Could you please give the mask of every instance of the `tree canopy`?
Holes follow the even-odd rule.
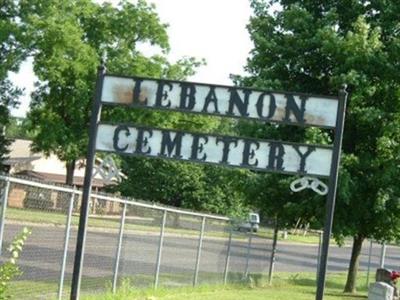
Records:
[[[190,57],[184,57],[176,62],[170,62],[167,58],[169,47],[166,28],[157,15],[155,7],[142,0],[133,3],[124,0],[116,6],[107,3],[99,4],[89,0],[35,0],[29,1],[21,1],[24,13],[22,20],[27,25],[29,34],[34,41],[31,53],[34,63],[34,71],[38,78],[28,118],[27,126],[35,134],[33,148],[46,154],[55,153],[59,159],[66,162],[67,170],[67,184],[72,182],[75,160],[85,156],[88,142],[88,127],[91,103],[93,98],[96,69],[104,56],[107,73],[132,75],[183,80],[194,73],[196,67],[204,62]],[[238,214],[244,207],[243,196],[236,179],[241,177],[241,172],[210,167],[140,158],[119,158],[123,172],[129,176],[118,188],[124,195],[189,208],[214,212]],[[219,118],[168,112],[169,113],[140,109],[102,107],[102,121],[127,122],[150,126],[206,132],[228,132],[233,122]],[[149,44],[159,49],[160,54],[148,56],[140,50],[142,44]]]
[[[30,124],[28,119],[19,117],[15,117],[11,116],[9,119],[9,123],[7,127],[6,128],[6,137],[12,139],[26,139],[30,140],[34,138],[35,134],[34,132],[29,131]]]
[[[254,46],[247,64],[247,70],[251,75],[241,79],[245,84],[267,88],[335,95],[343,83],[349,84],[350,100],[347,110],[339,190],[333,231],[337,238],[350,235],[354,237],[353,254],[350,262],[348,279],[345,291],[355,291],[355,279],[362,242],[366,237],[383,241],[393,240],[399,237],[400,213],[399,189],[396,179],[399,175],[399,146],[400,138],[398,134],[400,110],[399,89],[400,36],[398,18],[400,11],[400,3],[396,1],[365,1],[361,0],[349,1],[341,0],[337,1],[253,0],[251,4],[254,12],[248,27]],[[280,8],[272,14],[270,8],[278,3]]]
[[[0,11],[0,162],[5,158],[8,152],[7,148],[10,142],[4,135],[3,129],[9,124],[10,113],[9,109],[16,106],[18,103],[17,98],[22,92],[21,90],[13,86],[8,77],[8,72],[18,70],[20,64],[27,54],[26,47],[27,38],[22,24],[18,22],[18,18],[20,15],[20,10],[18,5],[12,0],[6,0],[1,2]]]
[[[186,76],[198,62],[192,59],[184,59],[174,64],[169,63],[164,55],[145,56],[138,49],[138,44],[147,43],[159,47],[165,54],[169,49],[166,25],[161,23],[153,7],[144,1],[139,1],[135,4],[123,0],[116,8],[107,2],[101,5],[88,0],[71,1],[49,0],[45,1],[22,1],[25,14],[23,20],[27,25],[29,34],[34,42],[31,53],[33,57],[34,71],[38,78],[28,117],[31,121],[32,129],[37,133],[33,143],[34,149],[48,154],[55,153],[61,160],[66,162],[68,171],[67,182],[71,182],[75,160],[85,155],[88,136],[86,128],[89,122],[90,104],[93,98],[96,70],[103,56],[107,55],[106,62],[107,71],[113,73],[137,74],[151,76],[168,76],[175,77]]]

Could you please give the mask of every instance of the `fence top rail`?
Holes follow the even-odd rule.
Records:
[[[62,192],[66,192],[70,193],[74,192],[78,194],[79,193],[81,193],[77,190],[75,190],[71,187],[56,185],[48,184],[37,181],[33,181],[26,179],[15,177],[3,175],[0,175],[0,180],[7,181],[14,183],[31,186],[45,189],[49,189]]]
[[[111,201],[120,203],[125,204],[137,206],[164,211],[182,214],[200,217],[204,217],[209,218],[227,221],[231,220],[227,217],[209,214],[199,213],[189,211],[181,210],[170,207],[166,207],[155,204],[151,204],[147,203],[139,202],[132,200],[121,199],[119,198],[105,195],[92,193],[91,197],[103,200]]]
[[[115,202],[119,203],[147,208],[174,213],[176,213],[199,217],[205,217],[211,219],[226,221],[230,221],[230,218],[211,214],[207,214],[188,211],[182,210],[175,208],[162,206],[160,205],[140,202],[133,200],[123,199],[112,196],[101,194],[95,193],[91,193],[91,197],[97,199]],[[14,183],[52,190],[56,191],[69,193],[73,193],[81,195],[82,191],[67,186],[63,186],[48,184],[36,181],[0,174],[0,180],[7,181]]]

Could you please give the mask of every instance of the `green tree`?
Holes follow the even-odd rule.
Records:
[[[245,204],[246,195],[244,194],[246,179],[246,171],[235,170],[213,166],[207,166],[191,163],[176,162],[167,160],[157,159],[127,158],[122,165],[122,170],[127,176],[127,180],[124,180],[118,189],[124,195],[135,197],[137,199],[145,199],[165,204],[189,209],[234,216],[237,216],[248,210]]]
[[[257,172],[250,172],[247,178],[247,187],[246,192],[248,195],[249,205],[251,205],[259,211],[262,219],[276,219],[278,228],[280,229],[293,227],[300,218],[303,225],[309,224],[314,227],[319,229],[321,225],[314,208],[318,208],[321,201],[321,196],[307,190],[300,193],[295,193],[290,190],[290,183],[297,178],[294,176],[282,175]],[[326,144],[329,140],[329,136],[323,134],[317,129],[308,129],[285,126],[277,126],[268,124],[262,125],[258,122],[250,122],[242,121],[237,128],[241,135],[256,137],[254,138],[301,142],[305,142],[317,144]]]
[[[12,117],[9,119],[9,123],[6,129],[6,137],[10,139],[17,139],[15,138],[24,139],[33,139],[35,135],[33,131],[32,133],[29,129],[31,126],[29,120],[25,118],[16,117]]]
[[[400,3],[396,1],[375,0],[371,1],[356,0],[352,1],[340,0],[336,1],[252,0],[251,4],[254,12],[248,27],[254,46],[246,67],[250,75],[246,78],[238,78],[243,84],[265,88],[335,95],[342,83],[348,83],[351,96],[347,111],[339,190],[334,225],[334,235],[339,240],[346,236],[353,236],[353,246],[345,292],[354,292],[356,287],[356,279],[362,242],[368,237],[381,241],[388,241],[399,238],[400,213],[399,188],[396,179],[399,175],[399,136],[400,90],[399,82],[400,45],[398,16],[400,12]],[[271,6],[278,4],[279,9],[271,14]],[[315,215],[321,214],[321,210],[314,206]],[[313,201],[309,200],[309,209],[313,208]],[[324,132],[330,137],[331,132]],[[321,131],[316,136],[325,133]]]
[[[2,81],[6,79],[9,71],[17,71],[20,63],[25,58],[27,53],[26,48],[26,42],[29,41],[25,31],[25,27],[17,20],[21,15],[21,10],[18,2],[11,0],[2,0],[0,8],[0,56],[0,80]]]
[[[133,157],[122,157],[121,170],[128,176],[117,189],[124,195],[189,209],[235,216],[243,214],[247,209],[244,191],[246,180],[246,171],[237,170],[214,166],[168,160]],[[228,119],[171,112],[155,112],[147,110],[142,110],[129,116],[134,118],[139,123],[151,126],[203,133],[216,133],[230,135],[234,134],[235,121]],[[123,120],[124,116],[120,115],[118,120]]]
[[[41,1],[24,1],[25,21],[29,26],[29,31],[36,42],[33,46],[34,70],[40,81],[37,85],[28,117],[35,136],[34,141],[34,149],[48,154],[55,153],[67,166],[67,183],[71,183],[76,159],[85,156],[88,138],[86,128],[89,122],[89,110],[92,99],[96,70],[103,52],[107,54],[106,68],[109,73],[129,74],[182,80],[193,73],[195,68],[203,62],[190,58],[184,58],[174,63],[170,63],[165,56],[169,49],[166,25],[161,23],[153,7],[144,1],[139,1],[135,4],[123,0],[116,8],[107,3],[100,5],[87,0],[72,1],[46,0],[46,5]],[[129,177],[119,188],[125,195],[179,206],[223,213],[234,207],[239,208],[242,196],[234,187],[233,181],[223,180],[228,171],[168,161],[151,160],[140,158],[121,158],[123,170]],[[221,119],[170,112],[166,113],[140,109],[112,108],[104,107],[101,119],[106,121],[133,122],[150,126],[200,131],[229,130],[231,122]],[[137,49],[140,43],[149,43],[161,49],[161,54],[147,57]],[[210,189],[210,177],[222,184]]]
[[[4,136],[4,129],[9,123],[10,113],[9,108],[14,107],[18,104],[17,99],[22,92],[21,90],[13,86],[11,82],[8,79],[8,71],[17,71],[20,64],[27,52],[26,49],[26,44],[27,39],[22,25],[17,21],[20,15],[20,9],[16,2],[12,0],[5,0],[1,2],[0,9],[0,162],[5,158],[8,152],[8,146],[11,141]]]
[[[33,0],[23,2],[25,15],[23,19],[28,25],[29,33],[35,41],[33,46],[34,70],[40,81],[36,85],[28,117],[31,123],[31,128],[36,134],[33,145],[34,149],[48,154],[55,153],[62,161],[66,162],[67,172],[67,183],[71,184],[76,160],[86,154],[88,134],[86,129],[88,125],[97,67],[100,63],[102,55],[107,54],[106,71],[113,73],[174,77],[186,76],[198,62],[190,58],[183,59],[175,64],[169,63],[163,54],[147,57],[138,50],[138,44],[146,43],[159,47],[165,55],[169,49],[166,25],[160,22],[154,7],[141,0],[134,4],[123,0],[116,8],[107,2],[101,5],[88,0]],[[105,111],[105,115],[111,118],[122,115],[129,119],[127,114],[121,110]]]

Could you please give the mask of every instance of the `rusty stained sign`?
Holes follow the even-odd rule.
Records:
[[[171,110],[231,117],[258,119],[264,121],[306,126],[315,126],[329,128],[335,128],[338,111],[338,97],[318,96],[285,92],[279,92],[206,84],[158,79],[149,79],[137,77],[125,77],[110,75],[105,75],[102,91],[101,102],[105,104],[113,104]]]
[[[96,151],[114,152],[127,155],[155,157],[214,164],[253,169],[263,171],[293,174],[306,174],[325,177],[329,176],[332,157],[332,148],[321,146],[273,141],[251,139],[223,136],[190,133],[186,132],[127,125],[99,124],[96,145]]]

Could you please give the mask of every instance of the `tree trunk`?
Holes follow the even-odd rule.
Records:
[[[66,177],[66,184],[69,185],[73,185],[74,172],[75,168],[75,160],[71,160],[73,161],[67,161],[66,164],[66,168],[67,172]]]
[[[353,293],[357,292],[356,291],[356,284],[357,274],[359,266],[359,262],[361,250],[364,239],[364,237],[359,235],[355,235],[353,238],[353,244],[351,256],[347,278],[346,284],[344,290],[344,292]]]

